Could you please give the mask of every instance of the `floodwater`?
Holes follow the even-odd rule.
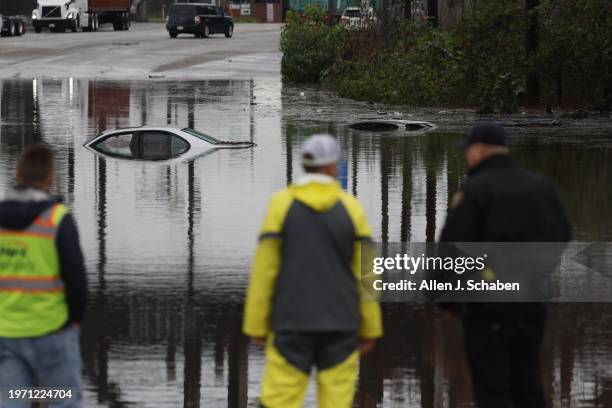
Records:
[[[431,120],[441,127],[435,132],[414,136],[357,134],[345,128],[351,120],[395,110],[341,99],[317,89],[283,88],[277,80],[185,82],[140,81],[116,82],[76,79],[11,80],[0,81],[0,189],[12,185],[16,158],[27,143],[40,140],[52,145],[57,151],[57,184],[55,190],[72,208],[79,225],[89,273],[91,300],[82,338],[87,407],[255,407],[264,354],[240,335],[242,302],[259,226],[270,194],[300,176],[299,143],[310,134],[323,131],[337,135],[346,153],[347,189],[362,200],[377,240],[385,242],[434,240],[443,224],[448,200],[459,185],[465,168],[453,144],[475,117],[468,111],[398,110],[404,117]],[[386,335],[377,348],[363,360],[355,407],[472,407],[469,375],[462,357],[461,328],[427,305],[384,304]],[[521,164],[545,174],[556,183],[569,211],[577,241],[612,240],[612,133],[609,116],[555,126],[544,126],[552,119],[525,115],[508,118],[515,156]],[[611,407],[612,399],[612,304],[554,305],[543,352],[543,376],[553,407]],[[221,150],[189,162],[166,164],[100,159],[81,145],[103,129],[143,124],[169,124],[193,127],[222,139],[255,141],[258,147],[245,150]],[[306,406],[314,406],[315,396],[311,388]]]

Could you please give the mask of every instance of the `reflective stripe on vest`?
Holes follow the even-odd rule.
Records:
[[[32,293],[41,292],[58,292],[64,290],[64,284],[60,278],[50,277],[51,278],[43,277],[34,277],[0,276],[0,291],[19,292],[28,292]]]
[[[14,230],[0,229],[0,337],[20,338],[41,336],[59,329],[68,320],[68,313],[63,282],[60,275],[60,264],[55,242],[61,221],[69,210],[61,204],[55,204],[39,215],[29,227],[23,230]]]

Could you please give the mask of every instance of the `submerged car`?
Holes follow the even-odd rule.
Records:
[[[192,34],[197,38],[207,38],[212,34],[221,33],[230,39],[233,35],[234,25],[233,18],[230,16],[220,7],[208,4],[196,3],[175,3],[170,6],[166,28],[171,38],[175,38],[180,34]]]
[[[422,133],[436,128],[437,126],[429,122],[407,120],[395,118],[387,119],[374,118],[372,119],[362,119],[348,125],[349,128],[355,131],[372,132],[399,132]]]
[[[85,144],[87,148],[103,156],[122,159],[135,160],[161,161],[176,160],[190,160],[219,149],[225,149],[248,148],[256,145],[250,142],[223,141],[193,129],[167,126],[160,127],[148,126],[124,128],[109,130],[104,132]]]

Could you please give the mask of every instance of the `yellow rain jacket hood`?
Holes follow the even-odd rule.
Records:
[[[342,192],[343,192],[338,182],[329,176],[321,175],[305,175],[294,184],[288,187],[289,194],[299,201],[305,204],[309,207],[319,212],[329,211],[338,201]]]

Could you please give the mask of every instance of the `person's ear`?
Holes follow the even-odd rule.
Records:
[[[468,168],[471,168],[473,166],[474,156],[473,150],[473,146],[469,146],[465,148],[464,153],[464,158]]]
[[[17,170],[16,175],[16,179],[17,185],[19,185],[23,183],[23,176],[22,178],[21,174],[19,170]]]
[[[338,177],[337,176],[337,163],[332,163],[326,167],[326,174],[334,178]]]
[[[483,151],[482,146],[478,145],[476,145],[474,149],[474,158],[476,162],[480,162],[480,159],[481,161],[483,155]]]
[[[48,192],[51,188],[54,182],[54,173],[55,172],[51,171],[45,180],[44,185],[44,189]]]
[[[464,154],[465,160],[468,168],[472,168],[478,164],[482,160],[483,156],[483,146],[480,144],[472,144],[465,149]]]

